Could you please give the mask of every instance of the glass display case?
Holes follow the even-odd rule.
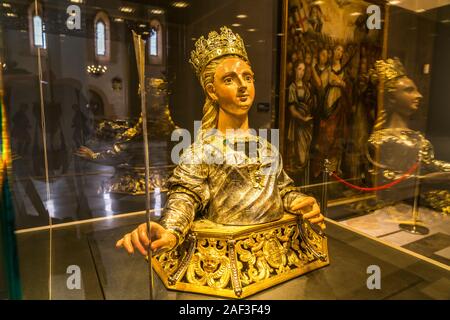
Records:
[[[0,248],[0,298],[21,299],[194,299],[229,298],[280,299],[449,299],[450,269],[449,173],[448,88],[450,4],[433,7],[425,1],[314,0],[199,0],[177,1],[149,0],[10,0],[0,2],[0,92],[2,141]],[[382,271],[380,288],[370,286],[368,278],[374,265]],[[235,159],[243,156],[243,162],[228,162],[228,147]],[[228,135],[227,129],[242,129]],[[155,247],[146,246],[149,237]]]

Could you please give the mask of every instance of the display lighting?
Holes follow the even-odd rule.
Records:
[[[189,6],[189,3],[181,1],[175,1],[177,2],[173,2],[172,5],[173,7],[178,8],[185,8]]]
[[[160,9],[152,9],[150,12],[153,14],[157,15],[161,15],[164,14],[164,10]]]
[[[102,75],[107,71],[107,67],[102,65],[90,65],[88,66],[87,67],[87,71],[91,76],[98,77]]]
[[[130,13],[134,12],[134,9],[131,7],[120,7],[119,10],[124,13]]]

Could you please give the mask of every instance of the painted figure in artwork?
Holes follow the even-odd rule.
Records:
[[[316,152],[316,160],[313,168],[314,176],[318,176],[322,170],[323,161],[326,157],[330,161],[332,171],[340,172],[343,153],[348,133],[347,122],[347,118],[349,99],[346,88],[347,87],[345,66],[343,63],[344,47],[338,44],[334,47],[331,64],[324,73],[322,84],[322,89],[324,93],[320,113],[319,127],[317,131]]]
[[[313,115],[312,117],[313,98],[309,84],[304,81],[305,73],[305,63],[301,62],[296,64],[295,73],[295,81],[289,86],[288,97],[288,109],[291,114],[288,129],[287,139],[290,146],[286,162],[289,167],[289,171],[303,171],[306,176],[309,171],[309,160],[310,148],[313,131]],[[309,182],[305,180],[306,184]]]

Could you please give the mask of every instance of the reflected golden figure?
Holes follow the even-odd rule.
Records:
[[[372,81],[376,83],[380,81],[384,82],[384,109],[378,118],[374,132],[369,139],[369,150],[368,157],[377,170],[378,184],[388,183],[399,178],[415,164],[419,161],[420,171],[394,188],[389,189],[380,193],[381,199],[387,202],[392,202],[414,197],[414,186],[415,178],[419,179],[421,190],[420,195],[432,208],[449,213],[450,207],[450,163],[435,159],[432,145],[421,132],[410,129],[408,123],[410,116],[418,110],[422,97],[413,80],[408,77],[404,68],[400,61],[396,58],[377,61],[375,70],[372,71]]]
[[[156,254],[153,265],[167,288],[232,297],[244,297],[291,278],[328,264],[326,239],[320,230],[326,228],[319,207],[315,199],[302,194],[283,170],[281,157],[277,149],[265,139],[252,133],[249,128],[248,115],[255,96],[254,75],[242,39],[225,26],[219,32],[211,32],[207,39],[201,37],[196,43],[190,61],[196,72],[206,96],[203,108],[202,128],[196,141],[184,151],[169,181],[168,199],[159,223],[151,222],[151,236],[147,232],[145,222],[117,242],[117,247],[123,247],[131,254],[136,249],[145,256],[148,245]]]
[[[116,172],[103,187],[105,191],[113,193],[137,195],[145,194],[145,177],[143,148],[142,115],[132,126],[128,120],[105,120],[100,122],[96,129],[97,137],[110,135],[114,141],[112,147],[97,152],[84,145],[78,148],[75,154],[85,159],[114,167]],[[148,137],[151,142],[150,146],[152,158],[150,160],[151,170],[149,183],[151,191],[158,188],[162,191],[167,191],[167,181],[174,167],[170,162],[169,151],[172,145],[171,134],[177,127],[171,117],[168,101],[168,84],[164,79],[156,78],[149,78],[146,89],[149,93],[147,126],[152,129],[148,133]]]

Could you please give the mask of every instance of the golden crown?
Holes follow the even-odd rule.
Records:
[[[392,58],[394,59],[380,60],[376,61],[375,66],[376,72],[380,80],[383,79],[383,81],[388,82],[407,75],[404,67],[401,62],[398,58]]]
[[[198,77],[199,77],[209,62],[219,57],[227,55],[235,55],[239,56],[248,62],[249,61],[243,40],[239,35],[232,32],[232,30],[225,26],[220,28],[220,35],[215,31],[210,32],[207,40],[202,36],[195,42],[195,49],[191,53],[191,58],[189,61],[193,66]]]

